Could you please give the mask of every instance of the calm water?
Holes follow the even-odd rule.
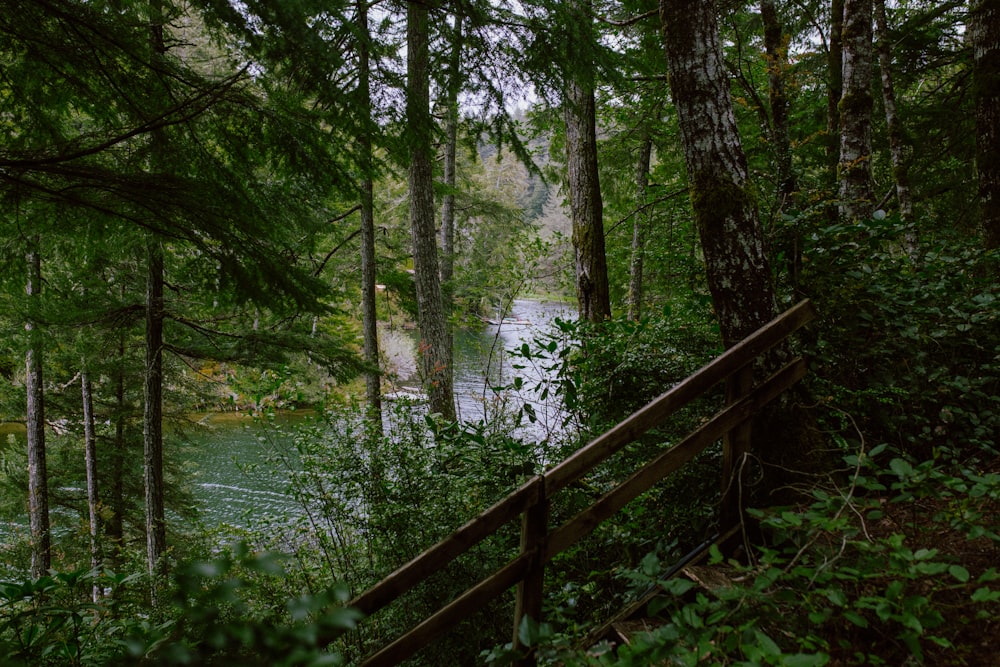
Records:
[[[195,494],[205,525],[216,526],[225,523],[242,526],[246,514],[279,516],[300,512],[299,508],[285,492],[287,465],[294,466],[294,448],[287,440],[286,430],[263,428],[242,417],[219,415],[206,419],[208,429],[193,436],[192,467],[195,471]],[[507,350],[528,343],[556,317],[569,318],[574,314],[566,304],[516,301],[501,324],[489,324],[479,331],[459,331],[455,333],[455,395],[460,418],[467,421],[489,419],[502,408],[514,409],[527,400],[533,405],[539,421],[522,426],[522,436],[539,439],[559,421],[551,402],[542,402],[528,392],[519,393],[495,392],[491,388],[512,383],[515,372],[522,377],[526,387],[539,380],[544,371],[538,366],[514,370]],[[410,376],[400,378],[394,389],[398,395],[415,396],[419,392],[417,379]],[[414,331],[404,333],[415,351],[417,335]],[[291,423],[308,415],[282,415],[282,420]],[[284,460],[276,465],[275,458]]]

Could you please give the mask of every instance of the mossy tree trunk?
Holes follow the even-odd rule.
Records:
[[[424,389],[428,395],[431,413],[440,414],[445,420],[454,421],[453,372],[440,284],[435,224],[432,162],[433,158],[433,130],[430,105],[429,68],[429,21],[427,5],[410,2],[407,6],[407,74],[406,107],[409,147],[409,208],[420,335],[420,355]]]
[[[594,66],[589,54],[593,51],[595,42],[592,23],[590,2],[586,0],[574,0],[569,38],[578,48],[570,50],[584,54],[583,61],[572,64],[564,92],[563,113],[566,132],[566,147],[569,195],[575,263],[575,278],[579,317],[592,322],[600,322],[611,316],[611,311],[603,221],[603,201],[599,184],[596,132],[596,116],[594,90]]]
[[[757,206],[748,177],[747,163],[736,125],[728,79],[723,62],[715,2],[700,0],[660,0],[659,6],[668,63],[671,92],[677,111],[693,209],[706,267],[707,279],[725,347],[729,348],[774,318],[778,310]],[[752,432],[752,456],[763,465],[761,483],[754,491],[770,501],[785,499],[774,496],[805,472],[822,468],[809,415],[790,406],[775,404],[755,417]],[[759,366],[762,371],[770,370],[786,353],[780,349]],[[736,461],[733,470],[745,471],[744,461]],[[740,493],[746,499],[752,492],[748,489]]]
[[[873,106],[872,83],[872,27],[873,9],[872,0],[845,0],[843,32],[843,91],[839,105],[840,121],[840,154],[838,166],[839,192],[839,211],[842,219],[849,222],[869,217],[873,211],[874,199],[872,180],[872,120]]]
[[[748,178],[746,158],[738,134],[718,32],[715,3],[696,0],[661,0],[660,9],[672,96],[677,110],[692,202],[705,262],[708,281],[725,346],[730,348],[776,315],[776,303],[757,206]]]
[[[979,176],[979,193],[981,218],[986,248],[991,249],[1000,248],[1000,3],[996,0],[972,0],[969,29],[973,52],[973,70],[976,112],[977,152],[977,169]]]
[[[876,49],[881,77],[881,87],[883,106],[887,127],[897,200],[901,220],[905,223],[913,222],[913,204],[909,182],[909,162],[910,148],[905,139],[902,125],[897,113],[895,83],[892,68],[892,56],[885,0],[874,0],[874,8]],[[916,259],[919,250],[918,237],[914,230],[908,229],[904,237],[906,250],[910,257]]]

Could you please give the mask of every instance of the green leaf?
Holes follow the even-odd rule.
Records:
[[[960,565],[951,565],[947,571],[960,582],[964,583],[969,581],[970,577],[969,571],[964,567]]]
[[[843,616],[854,625],[863,628],[867,628],[869,624],[866,618],[862,615],[853,611],[848,610],[843,612]]]

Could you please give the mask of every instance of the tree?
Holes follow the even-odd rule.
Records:
[[[792,166],[792,153],[789,126],[788,100],[786,94],[785,78],[788,65],[788,44],[773,0],[761,0],[760,10],[764,28],[764,41],[767,63],[768,89],[771,114],[771,140],[774,150],[777,182],[778,210],[782,210],[790,203],[790,199],[797,188],[795,175]]]
[[[440,284],[435,225],[433,179],[433,125],[430,110],[430,54],[429,50],[430,36],[427,7],[420,3],[409,3],[407,7],[407,66],[406,113],[409,148],[409,209],[420,336],[420,355],[424,389],[428,394],[431,413],[439,413],[446,421],[454,421],[453,372]]]
[[[51,566],[51,537],[49,515],[49,498],[45,435],[45,406],[44,397],[42,336],[36,321],[42,288],[41,273],[40,239],[38,234],[32,234],[27,239],[28,250],[26,254],[27,278],[25,291],[28,301],[28,315],[25,325],[28,341],[25,355],[28,474],[29,520],[31,533],[31,574],[36,578],[44,576]]]
[[[773,318],[776,313],[776,300],[752,186],[748,179],[747,165],[736,125],[718,32],[715,3],[695,0],[661,0],[659,5],[672,95],[679,119],[692,205],[701,242],[708,282],[725,346],[730,347]]]
[[[981,222],[984,233],[986,247],[990,249],[1000,248],[1000,157],[1000,99],[1000,4],[995,0],[973,0],[971,7],[969,30],[973,51],[973,70],[976,112],[977,157],[976,164],[979,175],[979,195]]]
[[[642,316],[643,284],[643,269],[646,239],[646,229],[649,223],[648,199],[648,185],[652,148],[652,139],[647,131],[641,140],[636,168],[636,208],[633,219],[633,229],[629,277],[628,306],[628,318],[638,322]]]
[[[909,169],[909,159],[910,147],[905,143],[904,133],[897,111],[897,99],[892,68],[892,54],[888,24],[886,13],[885,0],[874,0],[874,8],[876,51],[878,56],[881,79],[881,87],[883,104],[898,205],[901,221],[905,223],[913,223],[913,204],[910,186]],[[906,232],[904,241],[909,255],[914,259],[918,251],[918,237],[912,229]]]
[[[843,31],[843,91],[839,105],[840,125],[840,156],[838,165],[840,214],[848,222],[867,217],[872,213],[875,202],[872,183],[872,112],[873,108],[872,87],[872,0],[845,0]]]
[[[580,318],[599,323],[611,315],[611,310],[604,237],[603,208],[598,171],[596,117],[594,91],[595,82],[592,52],[596,45],[591,16],[592,9],[589,0],[574,0],[570,8],[569,41],[577,46],[583,62],[565,64],[569,68],[564,88],[563,112],[566,134],[566,153],[569,197],[572,223],[575,264],[575,284]]]
[[[379,358],[376,299],[376,253],[375,248],[372,108],[370,82],[371,65],[370,60],[370,33],[367,0],[358,0],[356,7],[358,30],[358,81],[357,85],[358,113],[362,116],[358,140],[361,181],[360,194],[361,232],[362,325],[364,358],[368,368],[365,372],[367,412],[371,424],[381,430],[382,422]]]

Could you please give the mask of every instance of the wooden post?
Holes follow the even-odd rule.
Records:
[[[752,420],[747,419],[728,431],[723,440],[722,501],[720,511],[720,533],[725,533],[743,522],[743,475],[744,459],[750,448]],[[735,372],[726,379],[726,405],[732,405],[748,393],[753,388],[753,363],[751,362]]]
[[[523,514],[520,547],[521,553],[531,555],[529,569],[522,581],[518,584],[514,618],[512,646],[516,650],[523,647],[519,635],[519,630],[524,618],[528,617],[538,624],[541,620],[544,579],[544,553],[548,527],[548,516],[549,502],[546,496],[544,476],[538,476],[535,483],[538,487],[536,503],[528,507]],[[534,667],[536,660],[533,648],[527,655],[515,662],[516,667]]]

